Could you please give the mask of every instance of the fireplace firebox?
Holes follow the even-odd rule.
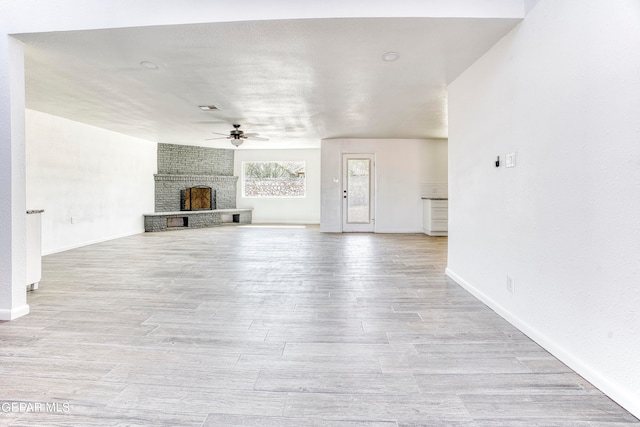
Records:
[[[215,190],[210,187],[202,186],[198,186],[196,187],[190,187],[181,191],[181,211],[210,210],[216,209],[216,203]]]

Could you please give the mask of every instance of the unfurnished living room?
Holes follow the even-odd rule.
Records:
[[[9,0],[0,2],[0,348],[0,426],[322,426],[607,427],[640,426],[640,46],[640,1],[636,0],[362,0],[311,2],[288,0],[197,0],[79,1]]]

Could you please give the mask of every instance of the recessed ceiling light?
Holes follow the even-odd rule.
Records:
[[[395,52],[387,52],[383,54],[382,59],[387,62],[391,62],[396,61],[400,57],[399,53]]]
[[[219,108],[214,105],[202,105],[198,107],[202,110],[205,111],[219,110]]]
[[[158,69],[158,65],[152,62],[148,61],[142,61],[140,64],[142,67],[147,69],[152,70]]]

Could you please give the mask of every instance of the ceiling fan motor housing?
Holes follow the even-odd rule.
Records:
[[[240,130],[240,125],[238,124],[234,124],[233,126],[234,128],[230,133],[231,138],[236,139],[241,139],[245,137],[241,136],[245,133],[244,132]]]
[[[270,140],[268,138],[260,137],[255,133],[251,133],[245,134],[244,131],[240,130],[240,124],[233,124],[234,129],[229,132],[228,136],[224,137],[219,137],[207,139],[228,139],[234,146],[238,147],[243,143],[245,139],[252,139],[266,141]],[[220,135],[226,135],[216,132],[212,133]]]

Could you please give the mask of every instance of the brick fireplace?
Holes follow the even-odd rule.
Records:
[[[155,183],[155,213],[145,215],[145,231],[159,231],[174,228],[195,228],[219,225],[223,222],[223,217],[232,217],[232,222],[251,223],[251,209],[236,209],[236,198],[238,177],[233,175],[234,169],[234,150],[171,144],[158,144],[158,173],[154,175]]]

